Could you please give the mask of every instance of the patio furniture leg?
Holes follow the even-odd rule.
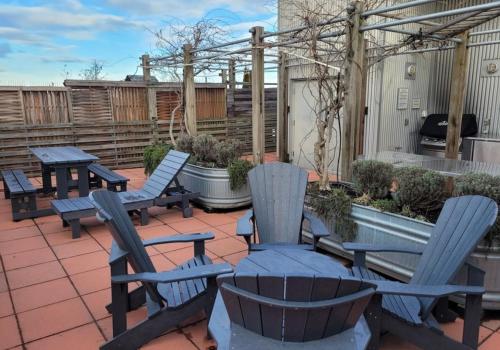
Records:
[[[55,169],[56,174],[57,190],[57,198],[60,199],[67,199],[68,197],[68,184],[67,169],[65,168],[59,168],[59,167]]]
[[[380,342],[380,337],[382,329],[382,295],[378,294],[374,294],[372,298],[364,313],[365,317],[370,329],[371,333],[371,337],[370,342],[368,345],[368,350],[375,350],[379,348]]]
[[[447,323],[454,322],[458,316],[458,314],[453,311],[449,309],[448,303],[448,299],[449,298],[445,297],[439,299],[434,309],[433,314],[437,321],[441,323]]]
[[[51,171],[50,167],[46,166],[43,164],[41,165],[42,177],[42,182],[43,188],[42,190],[44,194],[48,194],[52,192],[52,182]]]
[[[141,225],[148,225],[149,221],[149,216],[147,208],[141,208],[140,211],[140,219]]]
[[[84,197],[88,196],[89,192],[88,172],[87,167],[88,166],[80,166],[77,168],[78,174],[78,185],[79,195],[80,197]]]
[[[137,309],[142,306],[146,303],[146,292],[145,288],[142,285],[137,288],[133,290],[128,293],[128,306],[127,311],[131,311]],[[112,313],[112,303],[106,305],[106,310],[110,313]]]
[[[128,308],[128,285],[125,283],[114,283],[111,288],[112,298],[111,308],[113,328],[113,338],[127,330],[127,320],[126,315]],[[120,259],[110,264],[111,276],[127,274],[127,263],[126,259]]]
[[[73,220],[69,220],[69,224],[71,227],[72,233],[72,237],[73,239],[80,238],[81,236],[81,230],[80,223],[80,219],[71,219]]]
[[[209,322],[211,317],[214,305],[218,290],[217,282],[215,277],[212,277],[207,279],[207,285],[206,296],[207,300],[205,308],[205,313],[207,318],[207,322]],[[207,328],[207,338],[211,339],[211,335]]]

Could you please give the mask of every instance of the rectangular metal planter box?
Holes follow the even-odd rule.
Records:
[[[190,164],[186,164],[178,177],[181,184],[188,190],[192,192],[199,192],[200,196],[195,200],[205,207],[212,209],[227,209],[236,208],[249,205],[251,201],[250,189],[248,183],[236,191],[231,190],[228,169],[208,168]]]
[[[424,246],[427,242],[434,225],[429,223],[390,213],[382,212],[373,208],[353,204],[351,214],[352,218],[357,224],[357,242],[365,243],[398,245],[414,247]],[[486,272],[485,283],[486,293],[483,297],[483,309],[500,310],[500,249],[479,245],[471,256],[471,261]],[[370,268],[402,281],[408,281],[414,272],[419,256],[399,253],[369,253],[366,258]],[[345,251],[341,245],[341,240],[338,235],[332,234],[320,241],[320,247],[335,254],[352,260],[352,253]],[[465,283],[465,276],[462,272],[457,279],[457,283]],[[334,232],[332,222],[326,222],[330,232]]]

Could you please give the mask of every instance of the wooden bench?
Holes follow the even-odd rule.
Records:
[[[127,183],[129,179],[111,170],[100,164],[96,163],[93,163],[88,166],[89,176],[89,184],[90,188],[102,188],[102,181],[105,180],[107,185],[108,190],[116,192],[120,192],[127,191]]]
[[[69,199],[55,200],[51,201],[51,206],[55,213],[60,216],[63,221],[63,227],[71,226],[72,234],[72,238],[79,238],[81,230],[80,221],[81,218],[91,217],[96,214],[96,209],[89,197],[78,197]],[[141,225],[147,225],[149,221],[149,216],[146,208],[153,206],[153,198],[145,195],[139,192],[119,192],[120,199],[129,213],[138,213],[140,216]]]
[[[11,200],[12,215],[14,221],[18,221],[24,219],[53,214],[51,209],[37,210],[36,198],[37,190],[28,179],[22,170],[4,170],[1,172],[3,181],[5,198]]]

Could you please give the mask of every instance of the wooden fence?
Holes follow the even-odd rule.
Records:
[[[115,168],[122,168],[142,166],[143,149],[152,142],[154,132],[158,133],[160,139],[168,142],[170,114],[178,102],[178,86],[166,85],[156,86],[156,107],[158,118],[156,123],[150,120],[148,115],[146,86],[136,83],[123,83],[103,82],[93,83],[71,82],[64,87],[0,87],[0,169],[19,168],[31,174],[39,174],[39,164],[29,151],[29,147],[46,146],[76,146],[99,157],[102,164]],[[198,131],[215,135],[218,139],[237,138],[244,142],[246,151],[251,153],[251,117],[248,113],[250,94],[237,90],[235,102],[231,104],[231,109],[238,112],[228,117],[229,102],[226,102],[226,88],[219,84],[205,84],[197,88]],[[266,151],[275,150],[276,115],[275,110],[276,103],[272,93],[266,91],[266,95],[270,98],[269,111],[266,105]],[[179,117],[174,122],[174,134],[179,132]]]

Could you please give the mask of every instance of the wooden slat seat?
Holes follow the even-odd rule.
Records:
[[[1,173],[4,186],[4,194],[6,199],[10,199],[11,201],[12,216],[14,221],[18,221],[23,219],[36,217],[50,214],[52,210],[37,210],[36,197],[37,190],[26,176],[22,170],[3,170]]]
[[[419,314],[420,312],[420,304],[418,299],[413,296],[389,295],[383,295],[382,304],[383,311],[401,320],[413,325],[422,325],[422,320]],[[386,280],[384,277],[364,267],[355,267],[352,268],[352,272],[355,277],[370,280]]]
[[[127,183],[129,179],[115,172],[100,164],[96,163],[93,163],[88,166],[89,176],[89,184],[91,188],[102,188],[102,180],[106,181],[107,189],[111,191],[119,192],[127,190]]]

